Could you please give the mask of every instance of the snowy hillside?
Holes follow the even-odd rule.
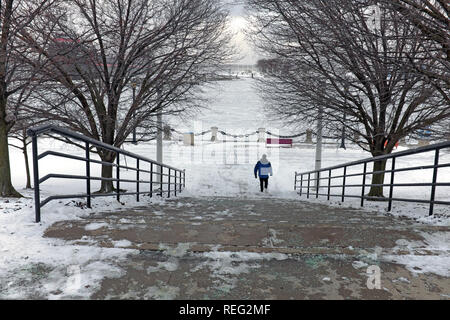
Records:
[[[294,181],[294,172],[308,171],[314,169],[315,145],[295,144],[293,148],[267,148],[265,144],[256,142],[257,135],[250,136],[248,145],[242,137],[235,144],[232,137],[227,137],[227,143],[222,143],[224,137],[219,133],[217,142],[210,142],[211,133],[201,136],[195,137],[195,146],[184,146],[178,134],[174,134],[172,141],[164,141],[164,163],[186,170],[187,187],[186,191],[192,195],[207,196],[211,195],[249,197],[258,196],[258,182],[253,175],[253,167],[262,154],[266,153],[274,169],[274,175],[270,180],[270,196],[294,198],[298,196],[293,192]],[[294,134],[293,129],[285,127],[275,121],[270,121],[263,111],[263,103],[253,88],[254,80],[250,78],[218,82],[215,86],[206,88],[205,92],[209,97],[211,104],[209,110],[204,110],[194,119],[182,121],[175,119],[166,119],[180,132],[190,131],[197,133],[209,130],[213,125],[231,134],[244,134],[255,132],[258,128],[263,127],[275,133],[286,134]],[[371,155],[355,147],[347,144],[348,150],[339,149],[338,144],[324,145],[322,168],[360,159],[367,158]],[[50,173],[80,174],[84,169],[84,163],[72,160],[47,157],[40,161],[40,177]],[[84,192],[84,182],[52,179],[41,186],[44,193],[52,194]],[[21,152],[11,148],[11,162],[14,185],[19,188],[25,184],[25,172]],[[423,218],[427,213],[427,206],[414,204],[394,203],[394,214],[399,214]],[[422,170],[413,172],[397,173],[395,182],[418,182],[431,181],[432,170]],[[84,151],[51,139],[40,139],[39,152],[51,149],[82,155]],[[397,167],[428,165],[433,162],[434,153],[427,153],[398,159]],[[152,159],[156,159],[156,143],[153,141],[136,145],[130,144],[123,145],[125,149]],[[430,187],[395,189],[395,196],[402,197],[414,196],[421,199],[429,199]],[[437,191],[437,199],[450,199],[450,187],[439,187]],[[450,173],[450,168],[441,168],[440,173],[440,181],[444,182]],[[386,204],[367,204],[384,212]],[[446,214],[447,208],[437,206],[437,216]],[[442,153],[441,161],[450,162],[450,154]],[[100,176],[100,166],[93,166],[93,175]],[[357,206],[360,200],[349,200],[347,204]],[[359,188],[355,190],[350,189],[346,192],[359,194]],[[120,173],[132,177],[133,171]],[[360,183],[360,177],[355,177],[354,184]],[[93,181],[93,191],[100,186]],[[133,161],[125,158],[124,163]]]

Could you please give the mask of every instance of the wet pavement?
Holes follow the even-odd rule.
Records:
[[[383,256],[433,256],[448,254],[426,245],[424,235],[436,233],[450,235],[450,228],[433,226],[357,209],[337,208],[301,201],[270,198],[230,198],[212,197],[194,198],[182,197],[137,208],[111,213],[97,213],[81,220],[58,222],[46,230],[45,237],[57,238],[79,245],[129,248],[139,250],[116,265],[123,270],[121,277],[103,279],[100,288],[91,298],[98,299],[448,299],[450,295],[450,278],[430,273],[413,273],[403,265],[385,260]],[[370,289],[367,283],[376,284],[368,270],[372,265],[380,269],[379,288]]]

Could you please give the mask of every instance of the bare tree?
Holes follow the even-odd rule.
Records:
[[[425,44],[423,48],[427,54],[427,58],[435,59],[435,65],[433,69],[427,70],[422,69],[420,61],[411,61],[416,62],[415,66],[418,71],[423,72],[429,77],[435,79],[439,83],[442,88],[441,92],[449,102],[450,98],[447,91],[450,85],[450,24],[449,15],[450,5],[447,0],[383,0],[387,5],[394,10],[400,13],[402,17],[415,26],[420,32],[418,36],[421,38],[421,42]]]
[[[439,44],[441,51],[445,54],[443,57],[448,61],[450,61],[450,26],[449,17],[450,5],[448,1],[444,0],[390,0],[385,2],[402,14],[406,18],[410,21],[429,39]]]
[[[26,189],[32,189],[28,148],[32,141],[30,137],[27,134],[27,129],[33,126],[36,126],[48,120],[37,115],[27,112],[26,104],[36,104],[35,100],[31,99],[32,93],[38,90],[42,90],[41,83],[35,79],[31,85],[20,91],[20,94],[15,95],[11,102],[13,102],[13,106],[15,117],[15,123],[8,134],[10,147],[20,150],[23,154],[26,177]]]
[[[47,89],[36,92],[36,99],[45,103],[48,107],[44,110],[30,106],[29,111],[43,113],[46,117],[88,136],[119,148],[137,126],[144,135],[154,132],[153,118],[159,113],[171,114],[183,112],[197,104],[194,89],[209,78],[228,57],[228,38],[225,32],[227,19],[227,13],[218,0],[88,0],[68,0],[53,10],[52,14],[35,21],[32,27],[22,32],[23,39],[35,50],[35,55],[26,62],[42,70],[41,75],[45,78],[54,80],[54,84],[48,83]],[[104,162],[113,163],[116,154],[98,148],[98,154]],[[112,165],[102,165],[102,178],[112,178]],[[101,192],[110,192],[113,188],[112,181],[102,181]],[[52,36],[52,41],[44,41],[46,33]]]
[[[450,116],[450,109],[447,101],[439,92],[439,88],[434,80],[417,71],[411,61],[420,60],[423,71],[429,71],[435,66],[435,60],[428,59],[417,30],[412,24],[400,19],[399,13],[378,1],[332,0],[293,1],[287,0],[249,0],[249,7],[255,11],[253,36],[260,50],[278,60],[278,66],[262,80],[261,85],[272,109],[287,120],[308,122],[317,120],[319,105],[323,111],[324,124],[329,134],[339,137],[343,129],[350,133],[347,137],[374,156],[391,153],[397,142],[408,134],[427,127]],[[369,196],[379,198],[383,196],[383,190],[385,161],[375,161],[374,172]]]
[[[28,151],[28,147],[31,141],[27,135],[26,131],[28,127],[27,125],[23,125],[19,122],[18,124],[17,121],[15,127],[14,125],[15,131],[14,129],[9,133],[9,138],[13,140],[9,142],[9,146],[18,149],[23,153],[24,157],[24,161],[26,176],[26,184],[25,189],[32,189],[31,182],[31,178],[29,162]]]
[[[450,6],[448,1],[438,0],[383,0],[391,9],[400,13],[403,18],[411,23],[420,31],[419,35],[422,43],[427,44],[423,47],[428,59],[432,59],[436,62],[434,68],[426,70],[422,69],[420,61],[411,61],[418,72],[422,72],[427,76],[434,79],[447,102],[450,103],[450,98],[448,95],[448,91],[450,84],[450,29],[449,10]],[[450,127],[448,119],[433,126],[430,129],[434,139],[450,139]]]
[[[25,1],[9,0],[2,0],[0,3],[0,26],[1,30],[0,41],[0,196],[5,197],[19,197],[21,196],[14,188],[11,181],[11,176],[8,143],[8,134],[15,124],[20,106],[20,102],[29,94],[29,87],[37,71],[36,69],[22,63],[21,57],[27,54],[29,49],[21,40],[19,36],[21,32],[31,24],[39,15],[43,14],[51,8],[55,2],[54,0],[29,0]]]

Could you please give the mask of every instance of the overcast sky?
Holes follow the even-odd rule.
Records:
[[[247,40],[243,31],[246,27],[245,11],[243,5],[238,3],[243,1],[224,0],[228,2],[228,4],[231,16],[230,25],[231,29],[236,35],[233,40],[234,43],[237,48],[242,59],[235,62],[242,64],[256,64],[258,58],[253,49],[251,45]]]

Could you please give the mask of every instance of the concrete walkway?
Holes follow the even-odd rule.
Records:
[[[131,254],[126,262],[121,262],[117,265],[125,271],[123,277],[103,280],[101,288],[92,298],[101,299],[315,299],[448,299],[450,295],[450,278],[428,273],[421,274],[411,273],[403,265],[386,261],[383,256],[421,255],[426,256],[441,255],[442,252],[425,249],[424,235],[438,232],[450,234],[449,227],[434,227],[355,209],[333,208],[327,206],[292,200],[257,198],[189,198],[183,197],[144,207],[112,213],[98,213],[82,220],[56,223],[45,232],[46,237],[59,238],[77,244],[110,247],[116,246],[139,249],[140,254]],[[381,268],[381,289],[369,289],[367,285],[367,268],[374,265]]]

